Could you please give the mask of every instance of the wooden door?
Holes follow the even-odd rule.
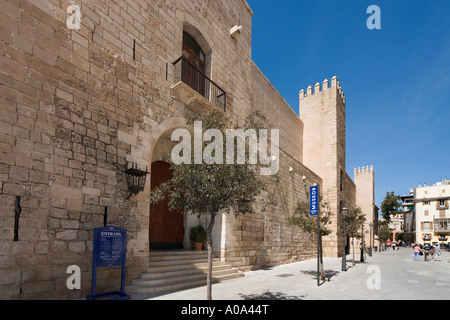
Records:
[[[179,249],[183,248],[183,238],[184,234],[183,217],[181,210],[170,211],[168,207],[168,200],[164,200],[157,204],[150,207],[150,250],[155,249]],[[155,161],[151,167],[151,191],[162,183],[172,178],[172,174],[168,163],[161,161]]]

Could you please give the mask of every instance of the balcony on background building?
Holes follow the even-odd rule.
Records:
[[[171,91],[176,100],[185,104],[194,109],[205,109],[205,108],[218,110],[217,108],[223,112],[226,112],[226,92],[182,56],[173,63],[174,67],[174,74],[175,84],[171,87]]]
[[[450,218],[438,218],[434,219],[434,232],[437,233],[450,233]]]

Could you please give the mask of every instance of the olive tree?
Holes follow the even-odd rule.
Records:
[[[209,216],[209,222],[206,227],[207,235],[208,264],[207,281],[207,299],[212,300],[212,263],[213,245],[212,232],[217,214],[224,212],[229,212],[231,208],[237,208],[238,212],[247,213],[252,212],[254,202],[262,191],[266,190],[266,181],[260,174],[259,169],[263,166],[259,162],[255,164],[249,161],[249,147],[245,149],[245,161],[229,163],[230,149],[227,150],[225,143],[212,143],[203,142],[202,152],[207,150],[213,158],[222,157],[222,161],[213,162],[209,161],[198,163],[194,158],[196,152],[190,154],[190,159],[184,163],[175,164],[171,159],[166,159],[170,164],[173,175],[171,179],[163,183],[157,188],[151,192],[150,199],[151,203],[155,204],[164,199],[168,199],[169,210],[180,209],[185,213]],[[221,112],[194,112],[188,119],[188,124],[194,126],[196,121],[202,121],[202,137],[208,128],[218,130],[224,138],[228,127],[230,127],[228,120]],[[269,127],[267,120],[263,114],[256,112],[248,116],[242,129],[252,129],[256,130]],[[238,155],[237,149],[238,143],[234,143],[234,155]],[[253,142],[246,140],[246,146]]]
[[[331,218],[332,214],[326,201],[321,197],[319,198],[320,208],[319,212],[320,222],[318,227],[317,216],[310,216],[310,207],[309,203],[300,201],[297,204],[294,210],[294,214],[288,218],[289,224],[297,226],[304,232],[312,236],[319,234],[318,244],[319,246],[319,255],[320,275],[320,279],[324,282],[324,272],[322,242],[322,237],[332,234],[332,230],[328,228],[328,225],[331,224]]]

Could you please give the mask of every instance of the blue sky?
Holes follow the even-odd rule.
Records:
[[[388,190],[400,195],[409,194],[409,188],[425,183],[432,184],[444,178],[450,179],[450,0],[421,1],[401,0],[389,1],[343,0],[339,1],[325,0],[310,1],[296,0],[247,0],[253,11],[252,42],[252,59],[298,115],[298,91],[337,75],[346,97],[346,169],[351,178],[355,167],[373,165],[375,170],[376,205],[380,206]],[[381,29],[369,30],[365,24],[370,15],[365,12],[370,5],[377,5],[381,10]]]

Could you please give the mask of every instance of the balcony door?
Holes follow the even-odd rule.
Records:
[[[206,78],[205,73],[206,71],[205,54],[201,47],[189,33],[183,31],[183,49],[182,54],[183,58],[187,63],[182,63],[182,81],[187,84],[193,89],[197,92],[206,97]]]

